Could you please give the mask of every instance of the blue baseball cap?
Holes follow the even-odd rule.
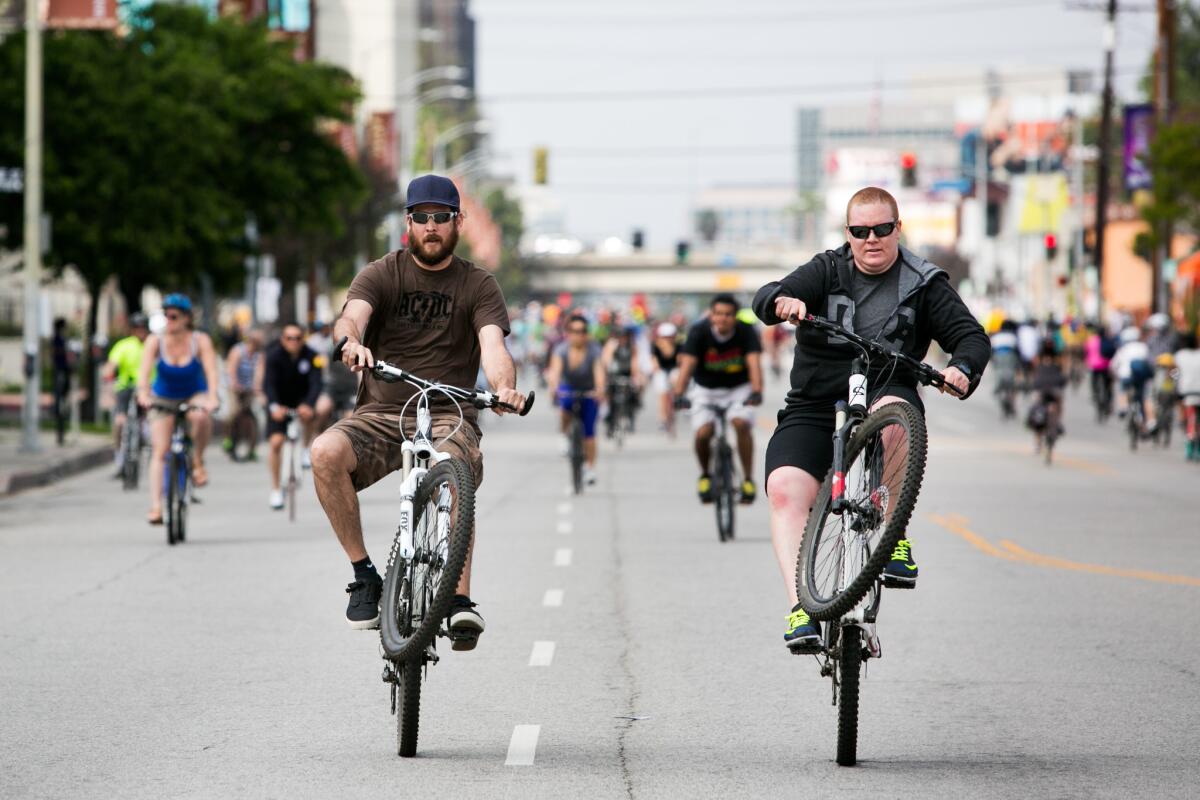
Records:
[[[445,206],[457,211],[460,206],[460,198],[457,188],[451,180],[445,177],[431,174],[414,178],[408,185],[406,195],[406,210],[410,210],[420,204],[436,204]]]
[[[185,295],[181,293],[173,293],[166,296],[162,304],[163,309],[176,309],[189,314],[192,312],[192,304],[189,298]]]

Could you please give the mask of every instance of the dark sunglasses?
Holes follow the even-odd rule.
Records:
[[[409,219],[415,223],[421,225],[425,224],[431,219],[437,224],[445,224],[457,216],[458,212],[454,211],[445,211],[443,212],[412,212],[408,214]]]
[[[287,335],[282,338],[287,341],[299,341],[302,337],[299,335]]]
[[[574,327],[576,328],[569,328],[567,332],[573,333],[577,333],[584,334],[588,333],[587,328]]]
[[[177,320],[185,318],[184,314],[176,312],[167,312],[164,317],[168,320]]]
[[[878,238],[883,238],[891,234],[895,229],[897,222],[882,223],[874,226],[847,226],[847,229],[852,236],[857,239],[864,240],[868,238],[869,234],[873,231]]]

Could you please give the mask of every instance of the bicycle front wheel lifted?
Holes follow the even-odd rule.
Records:
[[[927,439],[924,419],[912,405],[903,401],[880,406],[862,422],[845,449],[844,503],[840,511],[834,509],[833,487],[837,476],[830,473],[823,482],[809,517],[797,563],[796,586],[801,606],[814,620],[833,620],[850,611],[864,597],[886,565],[897,542],[903,537],[920,489],[926,458]]]
[[[419,730],[419,723],[421,680],[423,671],[423,660],[416,659],[395,664],[398,684],[396,690],[399,696],[398,706],[396,710],[397,724],[397,754],[402,757],[415,757]]]
[[[431,468],[418,488],[413,500],[414,512],[413,526],[415,551],[411,559],[403,559],[397,551],[391,560],[384,583],[380,612],[381,642],[385,657],[395,661],[419,660],[428,646],[432,643],[447,615],[463,570],[472,535],[474,515],[474,478],[469,468],[457,459],[451,458]]]

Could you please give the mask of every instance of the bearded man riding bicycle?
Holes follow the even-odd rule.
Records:
[[[474,386],[480,365],[501,402],[520,409],[526,398],[515,389],[515,368],[503,340],[509,332],[509,316],[501,289],[492,273],[453,255],[464,221],[457,187],[446,177],[426,175],[409,182],[406,202],[409,249],[390,253],[356,275],[334,330],[333,341],[347,340],[341,360],[357,372],[373,366],[377,357],[426,379],[456,386]],[[346,616],[351,628],[364,629],[378,627],[382,581],[364,546],[357,493],[402,467],[401,410],[416,391],[410,384],[366,380],[360,383],[357,408],[314,441],[311,453],[314,480],[321,503],[354,570],[354,581],[346,588],[350,598]],[[460,460],[471,470],[477,487],[483,478],[483,465],[476,409],[468,404],[461,405],[462,425],[457,407],[445,396],[430,396],[433,438],[439,448]],[[454,650],[472,649],[485,624],[469,598],[471,557],[469,552],[447,623],[456,636]],[[402,428],[412,434],[416,409],[410,407]]]
[[[990,340],[950,283],[946,272],[900,245],[901,223],[895,198],[883,189],[867,187],[854,194],[847,205],[847,244],[820,254],[779,281],[768,283],[757,292],[752,308],[764,323],[772,325],[810,313],[825,317],[859,335],[917,359],[923,359],[933,339],[952,357],[942,373],[948,383],[968,396],[977,385],[990,356]],[[766,453],[766,489],[770,505],[772,541],[791,603],[784,640],[793,653],[820,650],[820,630],[799,605],[795,584],[795,567],[808,513],[833,458],[834,405],[844,398],[851,366],[858,352],[841,339],[801,325],[797,335],[790,390]],[[886,372],[872,364],[868,402],[871,407],[904,400],[923,413],[915,375],[902,364]],[[915,586],[917,571],[908,538],[898,544],[883,575],[892,585]]]

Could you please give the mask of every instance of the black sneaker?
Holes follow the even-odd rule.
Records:
[[[784,638],[786,647],[794,654],[819,654],[823,649],[820,627],[819,623],[811,620],[806,612],[797,603],[788,614]]]
[[[458,651],[473,650],[477,643],[479,635],[485,630],[485,624],[483,618],[475,609],[476,605],[466,595],[456,595],[452,603],[447,619],[448,634],[452,642],[452,649]]]
[[[375,629],[379,627],[379,603],[382,593],[383,581],[376,573],[368,578],[356,580],[347,586],[346,591],[350,596],[346,614],[347,623],[354,629],[363,630]]]
[[[883,582],[885,587],[896,588],[915,588],[918,572],[918,568],[911,555],[911,541],[902,538],[897,544],[889,561],[883,570]]]

